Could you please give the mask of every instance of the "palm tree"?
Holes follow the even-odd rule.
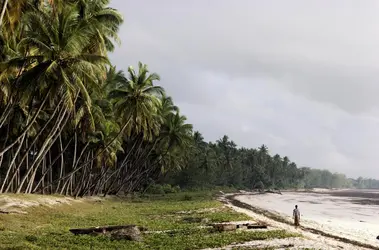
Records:
[[[218,165],[216,147],[209,146],[202,139],[196,144],[192,135],[192,125],[188,124],[185,116],[180,114],[171,97],[165,95],[163,88],[154,84],[160,79],[158,75],[150,72],[145,64],[139,63],[137,73],[132,67],[128,67],[127,76],[109,64],[107,55],[119,41],[117,34],[119,27],[123,21],[118,11],[108,7],[109,0],[7,0],[2,2],[0,21],[1,28],[0,41],[0,133],[6,135],[0,139],[0,178],[2,182],[0,192],[55,192],[77,196],[81,195],[137,190],[151,179],[156,180],[168,171],[177,171],[189,165],[190,158],[198,153],[201,164],[207,164],[209,170]],[[236,151],[235,144],[229,140],[226,145],[231,159]],[[205,149],[196,151],[194,147]]]
[[[163,118],[170,116],[172,113],[179,112],[179,108],[176,106],[174,104],[172,97],[166,96],[165,92],[164,94],[163,92],[161,99],[161,105],[160,112],[160,116],[165,117]]]
[[[282,160],[280,156],[281,155],[275,154],[273,158],[271,164],[271,171],[270,175],[273,188],[274,187],[276,186],[277,182],[278,178],[280,181],[281,177],[280,173],[281,175],[282,168],[281,163],[282,165]]]
[[[166,121],[161,131],[160,135],[166,143],[167,147],[167,152],[174,147],[178,146],[179,147],[188,147],[192,141],[192,128],[193,128],[191,124],[186,124],[187,117],[180,115],[178,111],[177,113],[171,113],[166,117]]]
[[[18,189],[20,191],[29,174],[35,173],[40,162],[51,146],[57,138],[56,133],[63,127],[74,110],[76,100],[83,100],[90,110],[91,100],[88,90],[89,87],[95,87],[100,82],[93,76],[103,74],[103,68],[108,59],[102,55],[90,54],[85,49],[91,44],[97,43],[87,38],[94,33],[94,29],[89,25],[85,26],[82,22],[78,22],[77,10],[73,7],[67,6],[60,12],[52,13],[48,10],[36,10],[26,14],[29,21],[25,26],[25,37],[20,41],[19,49],[29,51],[28,56],[12,58],[5,65],[5,70],[1,73],[12,75],[15,71],[22,72],[19,76],[12,76],[17,79],[16,85],[20,95],[19,99],[28,98],[25,93],[33,93],[27,102],[33,101],[36,96],[42,100],[40,107],[30,119],[24,130],[19,137],[20,139],[29,130],[41,111],[46,107],[51,107],[55,118],[51,120],[53,125],[30,169],[24,176]],[[10,148],[9,146],[0,153],[4,154]],[[51,24],[46,26],[46,22]],[[11,146],[16,145],[12,142]]]
[[[158,86],[154,86],[153,82],[161,78],[155,73],[150,74],[146,65],[139,62],[139,70],[138,75],[131,66],[128,69],[129,76],[127,82],[120,82],[121,86],[114,90],[110,94],[110,98],[114,100],[115,109],[116,115],[122,119],[124,124],[123,129],[122,129],[128,137],[134,134],[142,134],[143,138],[151,141],[154,136],[158,135],[160,127],[163,121],[159,114],[161,103],[160,97],[161,97],[164,91],[162,87]]]
[[[92,23],[95,31],[98,31],[89,38],[102,42],[100,43],[96,43],[95,46],[88,47],[88,50],[95,53],[99,53],[105,55],[107,51],[114,51],[114,45],[112,40],[117,42],[119,45],[120,41],[117,33],[120,26],[123,22],[122,16],[119,12],[112,8],[108,7],[110,0],[71,0],[77,6],[79,10],[80,18],[87,23]]]

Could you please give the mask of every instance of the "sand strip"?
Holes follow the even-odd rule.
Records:
[[[337,236],[333,236],[318,230],[306,228],[299,228],[297,229],[290,225],[283,219],[269,212],[252,206],[243,202],[244,195],[238,194],[234,194],[230,195],[225,195],[220,198],[220,201],[224,202],[228,206],[238,212],[247,214],[255,220],[264,222],[275,228],[286,230],[290,232],[299,233],[303,235],[304,239],[295,238],[268,240],[270,241],[258,242],[249,242],[242,244],[226,246],[218,249],[232,249],[232,247],[256,246],[251,244],[258,244],[257,247],[264,247],[277,246],[279,250],[281,245],[289,245],[293,244],[295,246],[288,249],[316,248],[314,249],[332,249],[330,250],[339,249],[355,250],[372,249],[379,249],[378,247],[372,246],[359,242],[354,241]],[[266,245],[261,245],[265,243],[266,242]]]

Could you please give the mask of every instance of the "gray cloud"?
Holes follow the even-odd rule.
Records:
[[[375,1],[320,0],[312,1],[290,0],[286,1],[260,0],[200,0],[184,1],[164,0],[156,1],[152,0],[134,1],[113,0],[112,5],[124,13],[125,21],[120,33],[123,44],[112,56],[114,63],[120,68],[126,69],[128,65],[141,61],[149,64],[151,71],[158,72],[162,79],[161,84],[170,93],[190,122],[205,135],[206,139],[214,140],[226,133],[240,145],[252,147],[267,144],[273,153],[287,154],[297,164],[343,172],[353,176],[363,175],[379,177],[376,167],[375,153],[379,148],[378,132],[379,101],[377,97],[379,90],[379,45],[379,30],[374,25],[379,22],[379,2]]]

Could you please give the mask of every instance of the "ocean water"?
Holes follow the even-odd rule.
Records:
[[[376,238],[379,234],[379,204],[379,192],[375,191],[367,191],[363,190],[353,194],[346,193],[340,197],[338,194],[316,193],[306,193],[286,192],[281,195],[275,194],[253,195],[247,195],[239,196],[238,199],[253,206],[258,207],[278,213],[289,220],[292,220],[292,211],[297,204],[302,216],[301,225],[324,231],[331,234],[369,244],[379,247],[379,242]]]

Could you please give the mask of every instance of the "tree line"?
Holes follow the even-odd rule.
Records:
[[[265,145],[258,149],[240,149],[226,137],[214,143],[206,143],[199,132],[195,132],[165,90],[157,84],[160,80],[159,74],[150,72],[146,64],[138,63],[138,67],[129,66],[126,72],[118,70],[110,61],[108,55],[119,43],[118,30],[123,21],[122,15],[116,10],[109,7],[109,0],[6,0],[2,2],[0,40],[0,192],[29,193],[55,193],[74,196],[125,193],[144,190],[154,183],[172,183],[185,187],[223,185],[246,187],[268,186],[282,188],[319,185],[317,177],[306,179],[307,170],[299,168],[286,157],[270,156]]]
[[[230,186],[241,189],[301,189],[324,188],[328,189],[345,188],[374,189],[379,188],[379,181],[374,179],[366,179],[361,177],[354,179],[346,177],[346,175],[338,173],[333,173],[327,170],[314,169],[307,167],[299,167],[286,156],[283,157],[278,154],[270,155],[267,145],[263,145],[256,149],[238,148],[236,144],[225,135],[214,143],[206,143],[200,132],[195,132],[193,136],[194,138],[194,145],[191,149],[190,155],[191,155],[186,167],[180,171],[174,172],[167,176],[163,182],[191,189],[196,188],[210,188],[218,186]]]

